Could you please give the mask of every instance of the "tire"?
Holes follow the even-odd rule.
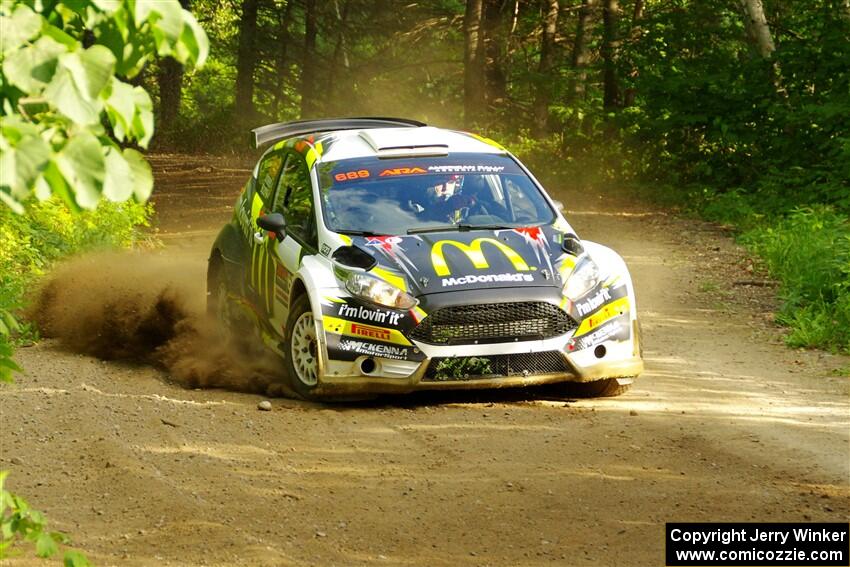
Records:
[[[631,387],[633,383],[623,384],[619,384],[617,380],[613,379],[605,379],[588,382],[565,382],[556,385],[560,393],[572,397],[584,398],[615,397],[621,395],[628,391]]]
[[[288,390],[299,398],[310,400],[320,399],[313,393],[318,385],[319,369],[319,343],[316,333],[314,314],[307,295],[303,294],[296,299],[292,306],[287,321],[284,336],[286,376]]]
[[[251,338],[255,335],[254,331],[245,319],[234,314],[233,305],[229,298],[230,290],[228,286],[223,262],[219,256],[215,256],[210,262],[208,270],[207,285],[207,315],[217,323],[219,335],[226,346],[234,349],[238,352],[248,352],[254,347]]]

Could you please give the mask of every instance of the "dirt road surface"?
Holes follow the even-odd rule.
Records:
[[[620,198],[551,188],[582,237],[608,244],[623,254],[633,273],[643,325],[646,371],[629,393],[617,399],[571,400],[536,391],[390,397],[366,404],[328,405],[273,399],[273,411],[257,411],[260,396],[217,389],[186,389],[173,383],[164,370],[138,363],[104,361],[74,353],[54,339],[19,351],[18,360],[28,372],[0,391],[2,418],[0,468],[11,469],[10,488],[26,496],[99,565],[382,565],[395,566],[550,565],[663,566],[665,521],[847,521],[850,509],[850,380],[833,372],[849,359],[784,348],[769,323],[772,287],[749,285],[748,261],[723,233]],[[158,221],[168,256],[201,295],[207,249],[248,173],[244,165],[222,159],[156,157]],[[29,558],[11,564],[40,564]]]

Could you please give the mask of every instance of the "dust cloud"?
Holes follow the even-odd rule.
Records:
[[[36,321],[43,336],[60,339],[70,350],[108,360],[123,360],[155,365],[164,368],[175,381],[188,388],[222,388],[275,395],[281,393],[278,374],[283,371],[282,364],[269,354],[241,349],[226,341],[215,318],[206,313],[206,263],[165,253],[140,252],[88,254],[57,266],[38,291],[30,311],[30,319]]]

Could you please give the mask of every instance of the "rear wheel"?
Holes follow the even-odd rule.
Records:
[[[219,334],[226,345],[233,347],[239,352],[252,347],[250,341],[253,336],[251,326],[239,312],[231,296],[231,291],[228,285],[223,262],[219,256],[215,256],[210,262],[208,270],[207,297],[207,315],[216,321]]]
[[[299,397],[306,399],[316,399],[314,392],[318,384],[319,366],[319,344],[316,329],[315,320],[308,296],[304,293],[294,302],[287,321],[285,332],[285,349],[288,385],[290,390]]]

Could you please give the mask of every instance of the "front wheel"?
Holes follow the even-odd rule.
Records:
[[[586,382],[565,382],[554,385],[559,393],[570,397],[585,398],[610,397],[615,397],[623,394],[631,388],[631,381],[621,384],[617,379],[611,378]]]
[[[287,321],[285,332],[285,356],[288,385],[293,394],[304,399],[316,399],[314,392],[318,384],[319,366],[319,344],[313,311],[310,304],[309,298],[306,294],[301,296],[294,302]]]

